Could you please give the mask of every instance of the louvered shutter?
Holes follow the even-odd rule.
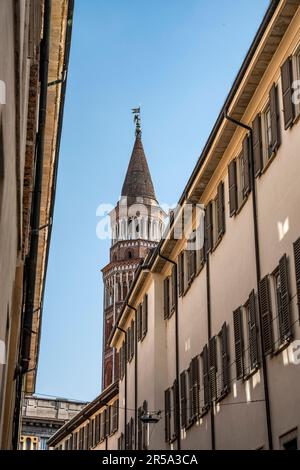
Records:
[[[187,424],[187,402],[186,383],[186,373],[185,371],[180,374],[180,392],[181,400],[180,398],[181,404],[181,424],[183,428],[185,428]]]
[[[251,186],[250,175],[250,167],[249,142],[249,138],[250,137],[246,136],[243,141],[243,153],[242,155],[244,172],[244,176],[243,189],[242,187],[243,193],[243,197],[245,198],[249,194]]]
[[[99,443],[100,437],[99,419],[100,414],[96,415],[95,422],[95,445],[97,445]]]
[[[126,354],[127,362],[130,361],[130,356],[131,340],[131,329],[129,326],[126,332]]]
[[[285,254],[281,259],[279,263],[280,287],[281,304],[281,308],[279,314],[279,322],[280,338],[282,343],[285,341],[290,339],[292,335],[290,312],[290,302],[289,287],[288,264],[287,257]]]
[[[229,191],[229,199],[230,215],[231,217],[236,213],[237,209],[237,175],[236,164],[236,160],[232,160],[229,165],[228,168]]]
[[[169,318],[170,309],[169,290],[170,290],[169,283],[169,278],[166,278],[164,281],[164,317],[165,319]]]
[[[216,380],[217,364],[217,345],[216,338],[214,335],[209,341],[209,375],[210,387],[211,399],[214,400],[217,398],[217,384]]]
[[[173,407],[173,423],[174,429],[173,438],[176,438],[177,436],[177,425],[179,417],[179,404],[177,400],[177,390],[178,384],[176,378],[175,380],[172,388],[173,402],[174,406]]]
[[[147,450],[147,444],[148,446],[147,437],[147,424],[143,422],[142,442],[142,450]],[[148,404],[146,400],[143,403],[143,411],[144,415],[146,415],[148,411]]]
[[[141,303],[138,307],[137,312],[137,337],[138,341],[140,341],[142,337],[142,307]]]
[[[91,419],[88,425],[89,426],[88,430],[89,428],[88,446],[89,450],[92,447],[93,443],[93,422]]]
[[[84,430],[84,449],[87,450],[88,450],[88,446],[89,434],[89,423],[85,425]]]
[[[143,412],[141,407],[139,407],[138,410],[138,425],[137,434],[138,432],[137,438],[138,450],[142,450],[143,435],[142,434],[143,427],[143,423],[141,419]]]
[[[111,431],[110,426],[111,408],[110,406],[106,408],[105,413],[105,436],[109,436]]]
[[[293,123],[294,118],[295,114],[295,107],[292,98],[293,92],[292,88],[293,78],[292,63],[292,59],[293,58],[289,57],[282,66],[281,69],[282,93],[283,104],[284,118],[284,126],[287,130]]]
[[[199,368],[198,357],[194,357],[191,362],[191,368],[192,374],[191,372],[192,380],[192,414],[193,418],[197,419],[199,412]]]
[[[130,450],[134,450],[134,422],[133,418],[131,418],[130,423]]]
[[[205,228],[206,248],[206,253],[208,253],[212,250],[213,246],[213,219],[212,208],[212,204],[211,202],[207,205],[206,209],[205,218]]]
[[[171,389],[167,389],[165,392],[165,441],[170,443],[171,437],[170,418],[171,418],[170,413],[171,415],[170,390]]]
[[[142,314],[142,335],[143,339],[146,335],[148,330],[148,296],[147,293],[144,297],[143,301]]]
[[[119,402],[117,399],[113,404],[111,408],[112,408],[112,427],[111,432],[116,432],[118,428],[118,412]]]
[[[262,319],[262,334],[264,354],[266,355],[272,353],[273,349],[273,338],[272,317],[272,313],[270,293],[269,282],[269,276],[267,275],[260,281],[259,288],[259,295],[260,307]]]
[[[171,282],[171,309],[174,310],[175,310],[176,300],[176,269],[174,265],[172,269]]]
[[[226,322],[225,322],[222,327],[221,332],[221,345],[222,367],[222,395],[228,392],[229,390],[229,364],[228,343],[227,326]]]
[[[293,245],[294,249],[294,253],[295,273],[296,281],[297,293],[297,300],[298,306],[299,320],[300,322],[300,239],[299,237]]]
[[[257,115],[252,124],[253,134],[252,133],[253,143],[253,152],[254,168],[254,172],[255,176],[258,176],[261,172],[263,167],[262,152],[262,140],[261,123],[261,119],[260,115]]]
[[[270,103],[271,125],[271,144],[272,152],[277,150],[280,145],[280,129],[279,120],[278,97],[278,92],[277,88],[275,84],[273,84],[270,91],[269,97]]]
[[[243,333],[242,314],[242,310],[240,306],[239,308],[234,311],[233,314],[234,333],[235,351],[236,373],[237,379],[243,378],[244,373],[244,350],[243,352],[244,346]]]
[[[125,429],[126,427],[125,440],[125,450],[130,450],[130,445],[129,447],[130,439],[130,422],[128,423],[126,423]]]
[[[135,325],[133,320],[132,319],[131,326],[131,358],[135,357],[134,356],[135,350],[135,342],[134,344],[135,336]]]
[[[255,291],[251,291],[249,298],[249,315],[248,319],[249,339],[250,364],[251,369],[255,369],[258,365],[258,337],[256,313],[256,302]]]
[[[217,207],[218,211],[217,215],[218,221],[218,237],[221,237],[225,232],[225,214],[224,193],[224,183],[220,182],[217,189]]]
[[[202,367],[203,379],[204,399],[204,407],[203,411],[205,411],[209,405],[210,403],[209,382],[209,366],[208,353],[208,349],[207,345],[205,345],[202,352],[201,357],[202,355]]]
[[[184,254],[185,253],[181,252],[178,259],[179,274],[178,278],[179,276],[178,282],[179,280],[179,296],[182,296],[184,291]]]

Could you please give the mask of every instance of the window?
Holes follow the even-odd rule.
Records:
[[[134,328],[134,322],[132,319],[131,324],[131,325],[127,330],[126,334],[127,352],[127,361],[130,362],[131,362],[134,356],[134,351],[135,347],[134,342],[135,333]]]
[[[201,414],[203,414],[207,412],[209,408],[210,404],[210,400],[209,377],[209,360],[208,347],[206,344],[203,349],[200,357],[201,357],[202,382],[203,394],[200,400],[200,410]]]
[[[117,400],[109,407],[110,409],[110,434],[111,434],[115,433],[118,429],[119,408],[119,401]]]
[[[243,141],[242,146],[242,150],[239,156],[235,159],[231,161],[228,167],[229,200],[230,214],[231,217],[239,211],[247,197],[250,191],[250,181],[249,158],[249,139],[247,135]]]
[[[164,319],[168,319],[170,316],[170,278],[168,277],[164,279]]]
[[[300,47],[299,47],[292,59],[292,68],[293,80],[300,80]],[[294,105],[294,112],[296,118],[300,113],[300,103],[295,102]],[[298,89],[298,85],[294,88]]]
[[[132,417],[129,422],[126,425],[126,441],[125,446],[126,450],[134,450],[134,421]]]
[[[184,265],[184,252],[181,252],[178,258],[178,279],[179,293],[178,291],[179,296],[182,296],[184,292],[184,278],[185,274]]]
[[[288,344],[292,337],[291,313],[290,308],[289,279],[287,255],[284,255],[281,259],[278,267],[274,272],[272,276],[273,282],[273,297],[272,302],[274,306],[275,316],[277,320],[277,336],[275,339],[275,349],[278,349],[287,344]]]
[[[125,450],[125,440],[124,435],[125,434],[121,433],[118,439],[118,450]]]
[[[295,276],[296,280],[297,296],[298,311],[299,317],[299,322],[300,320],[300,239],[299,237],[293,245],[294,251]]]
[[[125,343],[124,341],[119,351],[119,369],[120,379],[121,381],[124,377],[125,373],[125,362],[126,348]]]
[[[263,128],[264,134],[263,132],[264,146],[264,157],[265,163],[271,157],[272,153],[272,136],[271,119],[271,115],[270,104],[268,103],[267,107],[263,114]]]
[[[147,450],[148,444],[148,426],[145,422],[144,424],[141,418],[147,413],[148,409],[148,405],[147,401],[144,401],[142,406],[138,408],[138,421],[137,440],[138,450]]]
[[[228,394],[229,390],[229,361],[228,340],[227,325],[225,321],[217,337],[217,362],[218,360],[217,369],[218,370],[217,377],[217,399],[219,400],[223,398]]]
[[[177,390],[177,382],[175,379],[173,386],[165,391],[165,441],[169,443],[175,440],[177,436],[178,412],[179,414],[177,399],[176,400]]]
[[[247,378],[247,376],[255,371],[259,366],[258,339],[258,335],[256,297],[254,291],[252,291],[247,302],[244,306],[240,307],[233,312],[234,337],[235,347],[235,353],[236,375],[236,379]]]
[[[280,444],[280,448],[283,450],[298,450],[298,431],[296,427],[295,429],[285,434],[279,438]]]
[[[294,121],[295,113],[295,106],[292,99],[293,93],[293,67],[292,58],[288,57],[284,63],[281,68],[282,95],[284,116],[284,127],[286,130],[292,126]]]

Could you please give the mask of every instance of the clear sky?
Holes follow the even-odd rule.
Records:
[[[45,296],[38,376],[36,393],[90,401],[100,393],[101,381],[102,317],[102,292],[101,269],[108,261],[109,241],[99,241],[96,235],[97,218],[96,209],[102,203],[116,204],[120,193],[134,141],[134,126],[130,109],[141,104],[142,118],[143,142],[159,202],[167,204],[176,204],[192,171],[269,3],[269,0],[112,0],[76,0],[71,55],[60,159],[53,231]]]

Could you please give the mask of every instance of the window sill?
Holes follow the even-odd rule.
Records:
[[[255,368],[253,369],[248,373],[243,376],[243,381],[245,382],[251,378],[251,377],[255,375],[260,368],[260,364],[257,364]]]
[[[239,215],[246,203],[248,199],[250,192],[249,190],[249,193],[245,196],[244,197],[237,210],[235,214],[234,215],[235,217]]]
[[[223,390],[218,398],[217,398],[216,402],[217,404],[219,403],[225,398],[229,395],[230,391],[230,390],[227,386],[227,388]]]
[[[223,238],[224,234],[223,232],[223,234],[219,236],[215,244],[214,245],[212,251],[211,249],[211,254],[214,253],[214,252],[217,248],[221,242]]]
[[[277,356],[287,348],[288,348],[292,341],[292,337],[291,337],[287,339],[282,343],[280,345],[277,349],[273,351],[272,355],[273,357]]]
[[[206,415],[207,415],[210,409],[210,406],[209,405],[205,405],[207,406],[203,407],[201,413],[199,415],[200,420],[202,418]]]
[[[267,160],[259,176],[260,177],[265,173],[275,158],[277,154],[277,148],[276,151],[275,149]]]

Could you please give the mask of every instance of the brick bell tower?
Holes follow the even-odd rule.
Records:
[[[104,288],[103,341],[102,389],[106,388],[118,379],[118,360],[116,351],[109,346],[108,339],[127,294],[137,268],[147,255],[158,243],[163,233],[165,214],[158,204],[156,197],[152,180],[144,150],[141,137],[140,114],[140,108],[133,109],[134,119],[136,125],[134,146],[122,190],[120,199],[115,208],[110,214],[112,241],[110,252],[110,262],[102,269]]]

